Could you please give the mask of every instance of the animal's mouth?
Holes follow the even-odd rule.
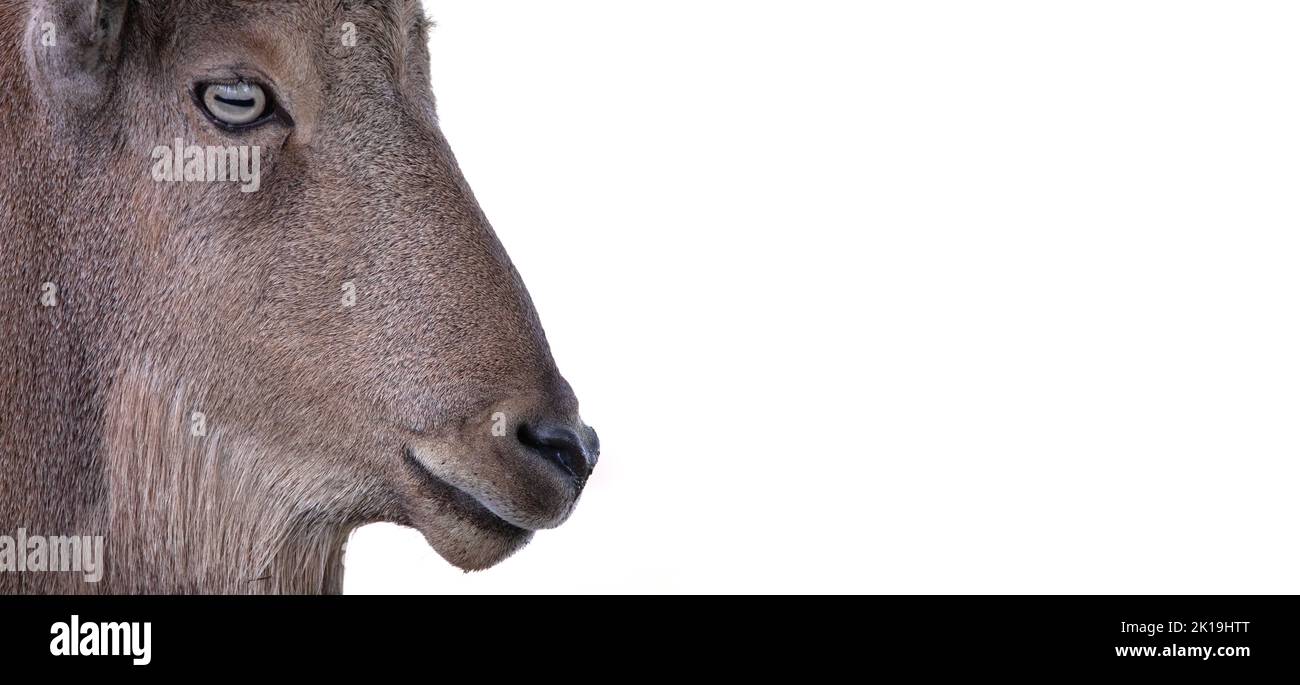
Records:
[[[403,462],[419,482],[420,487],[431,500],[438,502],[449,509],[451,514],[474,523],[481,527],[497,531],[506,536],[530,535],[531,531],[511,523],[497,515],[473,495],[436,476],[418,459],[410,448],[406,448],[403,453]]]
[[[572,513],[586,480],[562,468],[542,447],[553,447],[562,454],[566,443],[556,446],[539,439],[532,442],[503,440],[486,432],[477,439],[420,437],[404,445],[401,455],[403,476],[401,490],[405,522],[420,530],[436,552],[452,564],[468,571],[493,566],[529,542],[534,531],[558,527]]]

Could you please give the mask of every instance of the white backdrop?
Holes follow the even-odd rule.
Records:
[[[861,2],[429,0],[434,84],[445,130],[477,195],[531,289],[560,365],[602,438],[603,458],[574,517],[495,569],[464,575],[442,562],[415,531],[370,525],[353,536],[347,557],[347,592],[945,592],[1292,593],[1300,591],[1300,546],[1296,545],[1300,390],[1300,40],[1300,4],[1285,2],[1110,1]]]

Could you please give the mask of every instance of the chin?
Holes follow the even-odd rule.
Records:
[[[484,534],[478,531],[458,535],[454,542],[447,542],[443,535],[424,532],[426,538],[437,553],[450,564],[466,572],[486,570],[500,563],[528,544],[532,537],[532,531],[516,529],[509,532]]]
[[[450,564],[465,571],[475,571],[487,569],[501,562],[523,547],[532,539],[533,531],[504,520],[471,495],[431,475],[408,456],[408,465],[419,480],[417,504],[412,507],[411,524],[422,533],[432,548]]]
[[[458,522],[450,523],[443,521],[426,523],[417,527],[437,554],[450,564],[466,572],[486,570],[500,563],[528,544],[533,536],[533,532],[498,520],[487,524]]]

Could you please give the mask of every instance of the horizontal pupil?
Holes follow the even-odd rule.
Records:
[[[250,99],[229,99],[218,95],[219,96],[214,96],[217,101],[227,104],[245,107],[250,107],[254,105],[254,100]]]

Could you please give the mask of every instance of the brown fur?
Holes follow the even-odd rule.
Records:
[[[352,529],[368,522],[391,521],[418,528],[441,555],[464,569],[486,568],[524,545],[534,530],[559,525],[570,512],[583,485],[521,448],[513,436],[520,423],[547,416],[580,428],[575,397],[556,369],[527,291],[480,210],[439,130],[428,80],[425,24],[417,1],[57,0],[0,0],[0,269],[0,534],[105,535],[104,581],[87,585],[78,574],[0,572],[0,592],[336,592],[341,589],[343,544]],[[215,129],[187,96],[193,83],[235,68],[273,84],[295,120],[236,135]],[[261,191],[243,194],[231,183],[159,183],[150,178],[151,150],[178,137],[195,145],[262,145]],[[33,31],[46,19],[59,24],[59,49],[42,53]],[[347,48],[336,38],[344,21],[357,25],[358,44]],[[189,417],[197,410],[207,417],[207,436],[192,436]],[[59,305],[40,305],[44,282],[57,284]],[[341,307],[342,283],[356,283],[356,307]],[[490,431],[497,411],[509,417],[507,438]],[[111,9],[125,4],[121,30],[114,40]],[[111,21],[90,20],[97,6]]]

